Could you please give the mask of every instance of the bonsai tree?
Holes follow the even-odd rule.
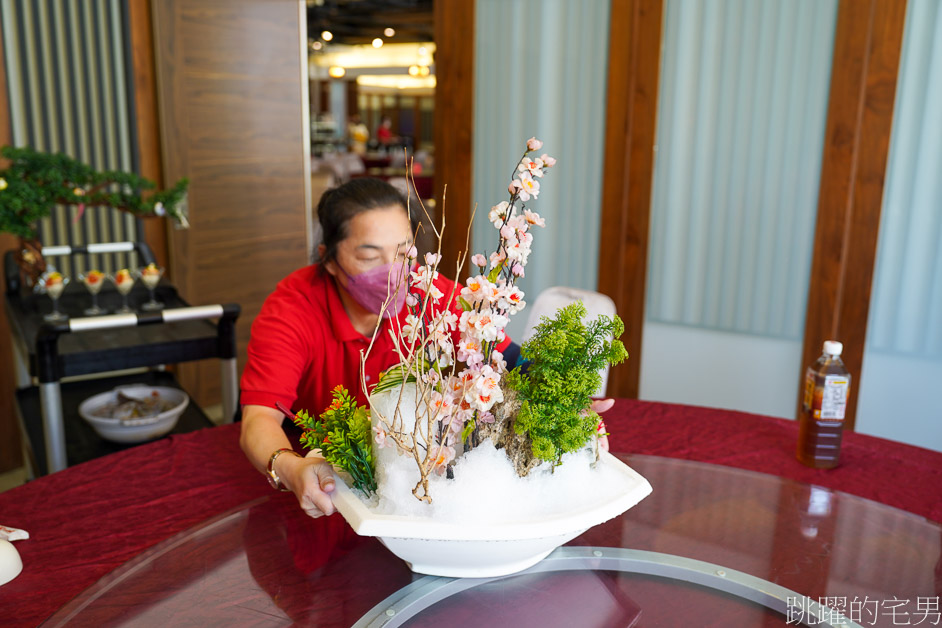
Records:
[[[168,216],[185,229],[188,225],[185,208],[185,200],[188,181],[183,178],[170,188],[144,195],[157,187],[153,182],[134,173],[115,171],[99,171],[66,155],[42,153],[27,147],[19,148],[4,146],[0,154],[11,163],[5,170],[0,171],[0,231],[19,236],[22,245],[17,257],[18,265],[35,281],[45,270],[37,229],[38,221],[50,215],[54,205],[76,206],[76,219],[80,218],[86,207],[107,206],[141,217],[155,217]]]

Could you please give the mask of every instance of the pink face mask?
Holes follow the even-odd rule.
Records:
[[[404,269],[401,261],[383,265],[353,276],[347,273],[339,264],[335,262],[337,266],[348,279],[346,290],[356,302],[366,309],[387,319],[396,316],[402,308],[406,298],[407,288],[404,281]],[[383,303],[390,297],[390,302],[384,310]]]

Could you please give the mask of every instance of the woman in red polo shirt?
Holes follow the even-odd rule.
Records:
[[[331,403],[330,391],[339,384],[357,393],[359,403],[367,403],[359,384],[360,351],[366,349],[378,322],[382,326],[365,366],[364,377],[368,386],[375,384],[380,372],[398,362],[388,330],[393,316],[405,317],[404,290],[399,301],[382,313],[390,268],[396,273],[412,243],[413,228],[402,195],[386,181],[360,177],[325,193],[317,208],[324,239],[318,250],[320,262],[294,272],[279,283],[253,323],[247,361],[241,382],[242,425],[241,446],[255,468],[267,474],[273,485],[295,492],[303,509],[313,517],[335,511],[328,494],[334,489],[329,466],[318,456],[303,458],[294,452],[282,426],[285,417],[275,404],[318,415]],[[507,339],[500,347],[511,368],[520,350]],[[452,294],[452,282],[440,276],[435,283],[444,294]],[[457,304],[449,305],[460,315]]]

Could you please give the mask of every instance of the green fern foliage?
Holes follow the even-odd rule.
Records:
[[[585,305],[575,302],[559,310],[554,318],[543,317],[534,334],[521,348],[521,354],[529,363],[525,373],[519,367],[507,374],[507,384],[517,392],[522,404],[515,421],[515,431],[531,437],[533,456],[559,464],[563,455],[585,445],[595,433],[599,416],[589,409],[592,396],[601,384],[600,369],[609,364],[618,364],[629,356],[619,338],[625,329],[618,315],[611,318],[602,316],[586,325],[582,322],[586,315]]]

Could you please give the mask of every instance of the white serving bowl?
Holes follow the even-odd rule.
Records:
[[[617,485],[607,486],[608,493],[605,501],[575,512],[562,512],[535,522],[487,525],[438,522],[427,517],[412,517],[376,514],[369,509],[336,472],[336,487],[331,496],[334,504],[357,534],[377,537],[388,549],[408,563],[413,572],[450,577],[494,577],[519,572],[537,563],[557,547],[576,537],[589,528],[620,515],[646,497],[653,490],[647,480],[608,452],[601,452],[599,464],[618,470],[620,480]]]
[[[80,404],[79,413],[95,430],[103,438],[118,443],[138,443],[147,441],[164,435],[173,429],[189,402],[188,394],[178,388],[141,385],[128,385],[90,397]],[[149,396],[156,391],[162,399],[172,404],[171,409],[152,417],[126,420],[103,416],[101,412],[106,405],[116,403],[119,390],[130,396],[140,398]]]

